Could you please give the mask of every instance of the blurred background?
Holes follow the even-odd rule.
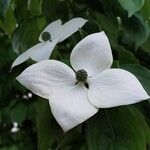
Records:
[[[133,73],[139,80],[150,96],[150,35],[150,0],[0,0],[0,150],[86,150],[150,150],[150,102],[146,101],[133,105],[120,107],[109,109],[100,109],[99,113],[81,125],[64,134],[59,126],[51,114],[50,108],[47,101],[36,96],[19,84],[15,78],[26,68],[35,62],[30,60],[16,67],[10,73],[10,68],[12,63],[19,55],[38,42],[39,35],[46,25],[60,18],[64,22],[76,17],[82,17],[88,20],[85,26],[62,43],[58,44],[50,58],[60,60],[60,55],[65,63],[69,64],[70,53],[73,48],[81,39],[87,35],[95,32],[104,31],[107,35],[111,44],[114,60],[112,68],[123,68]],[[56,48],[60,52],[57,56]]]

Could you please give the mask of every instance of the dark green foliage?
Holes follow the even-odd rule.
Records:
[[[18,83],[15,78],[27,67],[34,62],[28,61],[16,67],[10,72],[11,65],[17,56],[38,42],[39,35],[45,26],[59,18],[64,22],[74,17],[82,17],[88,20],[85,26],[65,41],[57,45],[51,57],[54,59],[60,60],[70,65],[69,60],[70,53],[74,46],[83,38],[87,35],[95,32],[104,31],[107,35],[111,44],[114,60],[112,68],[121,68],[129,71],[137,77],[147,92],[150,94],[150,21],[150,0],[0,0],[0,150],[86,150],[150,150],[150,102],[147,101],[130,106],[126,106],[108,109],[102,109],[94,116],[87,121],[64,134],[52,115],[49,105],[47,100],[41,99],[34,95],[30,97],[31,93]],[[13,122],[18,122],[19,131],[15,133],[10,132],[13,126]]]
[[[86,132],[87,134],[86,139],[87,137],[87,143],[90,150],[104,149],[109,150],[146,150],[147,139],[147,137],[149,141],[150,139],[145,135],[150,133],[149,127],[147,131],[147,124],[145,127],[145,122],[141,116],[140,112],[138,112],[135,108],[129,107],[119,107],[121,108],[108,109],[102,110],[94,117],[87,122],[87,128]]]

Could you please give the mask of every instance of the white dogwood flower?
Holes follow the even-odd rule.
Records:
[[[33,60],[37,62],[44,60],[48,60],[56,44],[61,42],[68,38],[70,36],[74,33],[78,31],[78,30],[88,21],[82,18],[75,18],[70,20],[69,21],[62,25],[62,21],[59,19],[53,22],[46,27],[42,32],[39,37],[39,41],[42,43],[39,43],[29,49],[25,52],[20,55],[13,63],[11,68],[12,68],[18,65],[31,58]]]
[[[17,77],[17,80],[23,85],[37,95],[47,99],[49,99],[49,103],[53,114],[57,121],[64,131],[67,131],[79,124],[83,122],[98,112],[98,108],[106,108],[131,104],[150,98],[138,80],[134,75],[127,71],[120,69],[110,69],[113,61],[111,49],[108,39],[104,32],[92,34],[86,37],[78,43],[72,51],[70,60],[72,65],[73,69],[63,63],[56,60],[50,60],[42,61],[31,66],[22,72],[22,74]]]

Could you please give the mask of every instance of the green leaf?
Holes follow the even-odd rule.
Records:
[[[4,147],[0,148],[0,150],[19,150],[19,148],[15,145],[11,145],[13,146]]]
[[[0,0],[0,17],[3,17],[6,13],[10,5],[11,1],[12,0]]]
[[[94,117],[88,121],[86,132],[86,135],[88,147],[89,150],[96,150],[100,149],[105,150],[146,150],[146,139],[143,127],[141,125],[137,119],[139,117],[136,113],[136,116],[132,114],[132,112],[126,107],[117,107],[119,108],[108,109],[102,110]]]
[[[101,10],[102,9],[106,12],[111,12],[115,4],[115,1],[117,0],[104,0],[106,1],[102,0],[98,0],[100,3],[101,8],[102,6]],[[89,4],[91,2],[92,4],[92,1],[89,1]],[[100,8],[98,5],[97,7],[100,9]],[[109,8],[108,6],[109,3]]]
[[[140,111],[137,111],[139,110],[133,107],[129,107],[130,110],[133,114],[137,120],[141,125],[143,127],[146,139],[147,144],[149,144],[150,146],[150,128],[147,123],[144,117]]]
[[[15,51],[19,51],[21,53],[23,52],[35,44],[38,43],[38,40],[40,33],[45,25],[45,20],[42,16],[41,18],[36,18],[25,20],[17,27],[12,36],[12,44],[13,48]]]
[[[144,0],[118,0],[118,1],[123,8],[128,11],[128,16],[130,17],[131,16],[136,12],[141,9],[144,3]]]
[[[135,15],[130,18],[123,17],[121,18],[122,22],[122,28],[124,32],[124,41],[128,42],[126,43],[129,47],[129,43],[132,42],[134,45],[135,49],[137,49],[142,44],[146,41],[149,36],[149,34],[150,32],[148,23],[144,21],[144,18],[143,20],[142,16],[135,14],[137,15]]]
[[[150,55],[150,35],[147,40],[141,45],[141,48]]]
[[[24,103],[20,102],[14,105],[14,106],[10,108],[10,117],[12,122],[18,122],[16,123],[20,124],[26,119],[27,115],[27,107]]]
[[[150,81],[149,83],[150,79],[150,70],[149,70],[146,68],[142,66],[138,65],[121,65],[120,67],[123,69],[127,70],[135,75],[141,83],[149,95],[150,95]]]
[[[78,126],[76,127],[63,135],[59,140],[58,142],[58,146],[57,146],[56,150],[63,149],[67,149],[68,146],[71,150],[71,147],[75,149],[75,147],[79,147],[77,148],[79,149],[83,143],[83,138],[85,138],[81,135],[81,131],[77,128],[80,126]]]
[[[119,61],[113,60],[113,64],[112,64],[111,68],[119,68]]]
[[[38,150],[46,150],[50,148],[51,150],[52,145],[56,142],[56,138],[57,140],[58,138],[62,133],[62,131],[58,124],[54,119],[51,113],[49,104],[47,100],[39,99],[36,104],[37,111],[36,114],[36,119],[38,138]]]
[[[27,6],[28,0],[13,0],[14,12],[16,18],[18,22],[21,22],[18,24],[21,24],[24,18],[28,18],[29,16],[27,9]]]
[[[116,50],[117,50],[118,54],[118,60],[120,64],[138,64],[139,62],[137,58],[135,57],[133,53],[127,50],[123,47],[122,46],[118,46],[113,48]]]
[[[150,15],[150,0],[145,0],[145,2],[143,6],[139,12],[140,12],[140,15],[141,13],[145,20],[148,20]]]
[[[46,17],[48,21],[49,22],[57,20],[58,18],[62,19],[64,15],[65,17],[67,14],[65,13],[68,13],[68,9],[67,5],[68,6],[66,1],[52,0],[43,0],[42,7],[42,11],[43,13]]]
[[[0,25],[7,34],[11,34],[14,30],[16,27],[16,21],[12,7],[9,7],[8,11],[6,12],[5,17],[4,19],[0,21]]]
[[[1,44],[0,49],[1,54],[0,61],[0,69],[1,69],[8,64],[10,64],[14,58],[15,55],[13,54],[15,54],[10,47],[10,45],[8,43],[8,36],[4,34],[0,37],[0,43],[2,43],[4,44]],[[1,73],[1,78],[0,82],[2,83],[4,80],[3,78],[2,80],[2,75]],[[6,79],[6,75],[4,75],[5,80]],[[5,72],[3,69],[3,74]]]
[[[32,15],[37,16],[42,14],[41,6],[42,2],[42,0],[30,0],[28,3],[28,9],[31,14]]]
[[[99,26],[99,30],[101,31],[105,31],[105,32],[109,39],[112,46],[113,44],[113,46],[117,45],[118,41],[116,40],[118,40],[119,26],[119,25],[115,16],[108,14],[110,15],[105,15],[98,13],[96,13],[92,14],[96,17],[93,19],[97,20],[95,21],[98,26]]]

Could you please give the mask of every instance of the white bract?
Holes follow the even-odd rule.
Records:
[[[18,65],[31,58],[33,60],[37,62],[44,60],[48,60],[56,44],[61,42],[68,38],[70,36],[74,33],[78,31],[78,30],[88,21],[82,18],[75,18],[70,20],[69,21],[62,25],[62,21],[59,19],[53,22],[46,27],[42,32],[39,37],[39,41],[42,43],[39,43],[29,49],[25,52],[20,55],[13,63],[11,68],[12,68]]]
[[[77,44],[73,50],[70,58],[73,69],[61,62],[54,60],[48,60],[42,61],[31,66],[26,69],[22,74],[17,77],[17,80],[23,85],[37,95],[47,99],[49,99],[49,103],[53,114],[57,121],[63,129],[65,131],[67,131],[79,124],[83,122],[98,112],[98,108],[106,108],[131,104],[150,98],[138,80],[134,75],[127,71],[120,69],[110,69],[113,61],[111,49],[108,39],[104,32],[98,32],[90,35],[86,37]]]

